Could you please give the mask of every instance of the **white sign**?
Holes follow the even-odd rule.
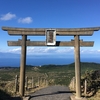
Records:
[[[52,29],[47,29],[46,32],[46,45],[56,45],[56,30]]]

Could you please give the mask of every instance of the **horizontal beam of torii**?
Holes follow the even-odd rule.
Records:
[[[40,37],[40,35],[44,36],[45,35],[45,31],[48,29],[49,30],[56,30],[56,35],[62,36],[69,35],[69,36],[76,35],[85,36],[89,36],[93,35],[93,32],[96,31],[100,30],[100,27],[96,27],[84,28],[23,28],[9,27],[2,27],[2,30],[7,31],[8,31],[8,34],[11,35],[39,35]]]
[[[26,46],[47,46],[45,42],[46,41],[33,41],[27,40],[26,42]],[[68,42],[62,41],[64,42],[60,41],[62,42],[59,41],[56,41],[56,45],[53,45],[56,46],[75,46],[75,41],[73,40],[71,41],[66,41]],[[94,41],[83,41],[81,39],[79,43],[81,47],[86,46],[84,47],[88,46],[89,47],[90,46],[91,48],[94,44]],[[22,46],[22,40],[17,40],[19,41],[8,41],[8,46]],[[53,47],[53,46],[52,46],[52,47]]]

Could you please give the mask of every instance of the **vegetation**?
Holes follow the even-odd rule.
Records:
[[[89,97],[94,95],[100,88],[100,70],[94,70],[96,71],[91,70],[90,72],[88,71],[85,72],[84,76],[83,76],[81,81],[82,81],[81,85],[82,83],[84,87],[84,85],[85,79],[87,82],[87,96],[89,96]]]
[[[52,84],[58,84],[65,85],[69,85],[69,83],[73,76],[75,76],[75,66],[74,68],[75,64],[73,62],[72,64],[66,65],[44,65],[40,67],[36,66],[35,68],[35,66],[27,65],[26,68],[26,76],[31,77],[29,78],[34,77],[32,78],[41,77],[47,77],[48,81],[51,81],[51,79],[54,80]],[[0,80],[3,81],[10,81],[15,79],[15,75],[18,75],[19,77],[19,68],[14,68],[8,67],[10,68],[6,67],[5,68],[1,68],[0,71]],[[100,64],[94,63],[88,63],[82,62],[81,65],[81,71],[82,77],[86,71],[90,71],[92,70],[96,71],[94,70],[99,70],[100,66]]]
[[[75,64],[73,62],[72,64],[66,65],[44,65],[40,67],[39,66],[35,66],[27,65],[26,68],[26,75],[29,79],[33,77],[33,78],[37,83],[38,78],[46,78],[48,82],[49,85],[64,85],[68,86],[71,80],[75,75],[75,66],[74,68]],[[91,87],[98,86],[98,83],[97,83],[93,81],[94,79],[98,80],[98,79],[100,80],[96,74],[96,71],[100,69],[100,64],[94,63],[89,63],[83,62],[79,65],[81,65],[81,72],[82,80],[85,81],[83,80],[87,79],[89,84],[88,85],[88,91],[92,90],[91,89]],[[16,67],[17,68],[11,67],[5,67],[0,68],[0,86],[1,90],[6,91],[7,94],[7,91],[10,95],[13,93],[9,93],[7,89],[10,89],[6,87],[12,87],[15,85],[14,84],[14,80],[16,75],[20,76],[19,75],[19,66],[18,68]],[[7,84],[10,82],[12,84]],[[11,92],[14,89],[12,88]],[[1,87],[5,87],[6,88],[3,88]],[[84,84],[83,82],[82,84]],[[0,100],[2,100],[1,98]]]

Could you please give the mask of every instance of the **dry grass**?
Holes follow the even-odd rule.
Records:
[[[41,78],[47,78],[47,81],[49,85],[66,85],[68,86],[70,81],[71,81],[72,78],[75,74],[74,64],[69,64],[71,65],[66,66],[68,65],[64,66],[63,65],[61,66],[55,66],[51,65],[40,67],[35,67],[37,68],[31,67],[26,67],[26,76],[28,77],[29,81],[28,90],[27,88],[26,95],[27,95],[32,92],[36,92],[35,91],[40,89],[46,87],[45,82],[42,82],[40,87],[38,87],[38,77]],[[13,69],[11,70],[5,69],[0,71],[0,82],[1,80],[0,85],[1,83],[0,88],[4,91],[5,91],[12,96],[16,96],[20,94],[16,93],[18,94],[15,94],[15,88],[14,90],[15,84],[14,82],[15,76],[16,75],[20,76],[19,75],[19,68],[15,68],[17,69]],[[83,65],[82,69],[82,73],[84,73],[88,67],[89,70],[94,69],[96,69],[96,67],[92,64],[90,63],[90,67],[86,66],[87,64],[88,63],[84,64],[83,62],[84,67]],[[31,89],[31,82],[32,76],[35,82],[35,86],[38,88]],[[99,97],[99,93],[95,95],[97,96],[96,97],[100,98]],[[87,99],[90,100],[95,100],[95,99],[89,98]],[[97,70],[99,68],[99,64],[98,63]],[[93,67],[92,69],[91,64]],[[96,100],[100,100],[98,99],[96,99]],[[9,81],[10,80],[12,81]]]
[[[99,89],[94,96],[88,98],[88,100],[100,100],[100,89]]]

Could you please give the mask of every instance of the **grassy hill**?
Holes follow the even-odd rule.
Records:
[[[74,68],[75,64],[73,63],[72,63],[68,65],[44,65],[40,67],[36,66],[27,65],[26,68],[26,76],[30,77],[31,79],[31,77],[35,78],[40,77],[47,77],[48,81],[51,81],[51,79],[55,82],[51,84],[59,84],[68,85],[73,76],[75,76],[75,66]],[[0,80],[3,81],[7,81],[14,80],[16,74],[17,75],[19,76],[19,73],[20,69],[18,68],[10,67],[6,67],[4,68],[0,68]],[[89,70],[87,71],[95,70],[99,70],[100,68],[100,64],[96,63],[90,63],[82,62],[80,63],[81,67],[81,73],[82,75],[86,72],[85,71]]]
[[[70,63],[72,64],[64,65],[44,65],[40,67],[38,66],[27,65],[26,68],[26,77],[27,75],[28,79],[31,79],[33,76],[34,81],[37,82],[38,80],[38,78],[46,78],[48,82],[49,85],[64,85],[68,86],[73,76],[74,78],[75,74],[75,63]],[[13,91],[14,87],[14,80],[16,75],[20,76],[19,75],[20,69],[19,67],[14,68],[16,67],[0,67],[0,95],[5,94],[3,95],[8,95],[6,96],[8,99],[11,94],[9,95],[10,92],[6,92],[9,90],[9,91]],[[100,64],[96,63],[92,63],[82,62],[80,63],[81,69],[81,76],[85,76],[84,75],[87,70],[88,72],[93,71],[100,70]],[[3,98],[5,97],[1,97]],[[5,99],[1,99],[3,100]],[[8,100],[10,100],[9,98]],[[3,91],[5,92],[2,92]],[[7,93],[9,94],[6,94]]]

